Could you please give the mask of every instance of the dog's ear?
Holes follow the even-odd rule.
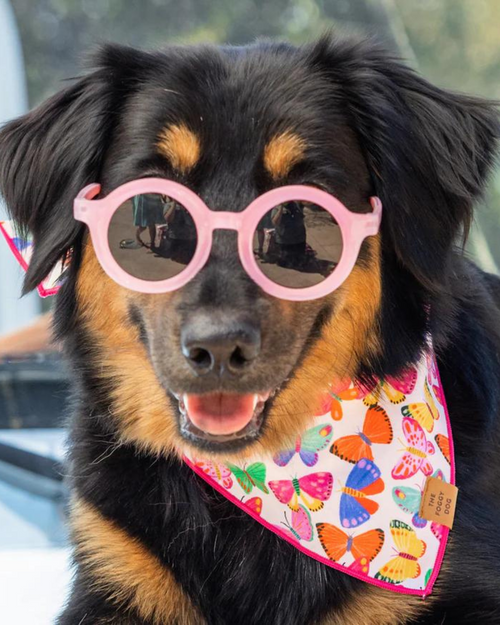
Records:
[[[326,71],[337,92],[341,95],[366,157],[373,179],[374,193],[380,197],[384,206],[383,233],[390,238],[398,260],[427,288],[438,289],[444,277],[447,259],[454,243],[461,232],[467,234],[472,218],[473,204],[481,195],[494,160],[499,135],[498,111],[491,102],[442,90],[432,85],[372,42],[337,42],[327,37],[314,47],[312,53],[314,66]]]
[[[9,212],[20,228],[31,233],[34,240],[34,251],[25,279],[24,292],[31,290],[42,281],[60,258],[71,248],[82,226],[72,218],[72,202],[77,193],[88,183],[100,181],[100,173],[108,145],[125,101],[149,68],[151,55],[115,45],[102,48],[94,57],[92,71],[27,114],[7,124],[0,132],[0,192],[4,198]]]

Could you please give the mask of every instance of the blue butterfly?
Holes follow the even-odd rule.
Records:
[[[303,435],[298,437],[294,447],[282,450],[273,457],[274,462],[279,466],[286,466],[291,460],[297,452],[306,466],[311,467],[317,463],[319,457],[318,452],[326,448],[330,442],[333,434],[331,425],[324,423],[307,430]]]
[[[342,494],[340,500],[340,513],[341,525],[345,528],[352,528],[357,527],[369,520],[371,516],[378,510],[379,504],[366,497],[370,495],[380,494],[385,488],[384,481],[380,478],[381,472],[373,462],[366,458],[361,458],[352,469],[347,479],[346,485],[342,489]]]
[[[14,237],[13,236],[12,241],[15,246],[17,250],[21,252],[32,245],[32,242],[31,242],[19,237]]]
[[[409,514],[413,514],[412,521],[413,525],[418,528],[422,528],[427,525],[427,521],[419,516],[419,512],[420,508],[423,489],[414,488],[405,486],[402,486],[393,488],[392,495],[394,501],[400,509]],[[442,471],[438,469],[433,473],[432,477],[446,481]]]

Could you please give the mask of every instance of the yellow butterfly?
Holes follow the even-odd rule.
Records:
[[[406,524],[397,520],[392,520],[390,524],[390,531],[394,542],[398,551],[398,555],[387,563],[376,573],[375,578],[385,582],[396,584],[400,583],[407,579],[416,579],[421,573],[421,568],[417,560],[423,556],[426,550],[426,543],[418,538],[414,530]]]
[[[360,396],[363,397],[363,402],[368,406],[375,406],[381,401],[383,394],[393,404],[398,404],[403,402],[408,394],[412,393],[415,387],[418,375],[417,370],[412,367],[401,372],[397,378],[392,376],[386,376],[382,379],[373,381],[367,385],[363,383],[360,389]]]
[[[434,421],[439,419],[440,415],[428,384],[426,380],[425,383],[424,389],[426,402],[413,403],[402,407],[402,414],[406,417],[411,417],[417,421],[423,428],[429,432],[432,432],[434,425]]]

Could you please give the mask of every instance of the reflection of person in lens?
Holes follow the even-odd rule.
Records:
[[[274,225],[272,221],[271,215],[268,211],[260,221],[257,227],[257,232],[258,248],[255,252],[258,257],[262,259],[267,259],[270,254],[269,246],[270,247],[268,242],[268,249],[266,255],[264,252],[264,247],[266,236],[269,238],[274,231]]]
[[[156,236],[156,225],[164,224],[165,220],[163,214],[164,210],[162,196],[154,193],[137,195],[133,199],[133,217],[134,225],[137,226],[136,233],[136,240],[140,245],[154,249]],[[149,230],[150,242],[149,246],[144,243],[140,235],[147,229]]]
[[[196,246],[196,229],[192,218],[186,209],[170,198],[165,198],[163,218],[167,226],[162,242],[160,254],[182,264],[187,265],[193,257]]]
[[[279,259],[278,264],[284,267],[295,268],[300,268],[304,260],[306,248],[306,230],[304,221],[303,204],[293,201],[279,205],[272,210],[271,217],[272,222],[275,228],[275,240],[279,250]]]

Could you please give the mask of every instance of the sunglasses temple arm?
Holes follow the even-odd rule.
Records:
[[[373,211],[371,214],[366,215],[367,219],[366,230],[366,236],[374,235],[378,234],[382,217],[382,202],[378,197],[374,196],[370,198],[370,203],[372,207]]]
[[[85,218],[86,214],[91,207],[90,202],[100,193],[101,185],[94,183],[83,188],[73,202],[73,212],[75,219],[85,222]]]

